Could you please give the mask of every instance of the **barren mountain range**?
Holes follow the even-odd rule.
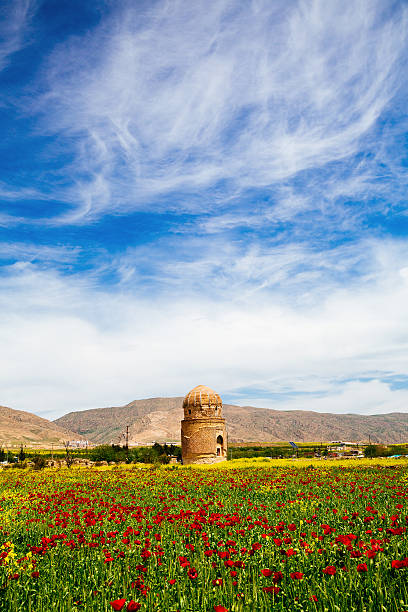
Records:
[[[13,446],[23,444],[30,446],[52,446],[50,444],[61,445],[64,440],[82,439],[80,435],[72,431],[68,431],[55,423],[31,413],[0,406],[0,446]]]
[[[310,411],[287,411],[223,404],[223,415],[226,419],[229,438],[229,442],[276,442],[280,441],[313,442],[339,440],[362,442],[370,440],[375,443],[397,443],[408,440],[408,413],[395,413],[371,416],[348,414],[317,413]],[[183,397],[153,398],[134,401],[124,406],[94,409],[70,413],[56,420],[57,425],[76,432],[94,443],[123,443],[126,425],[129,425],[129,444],[146,444],[154,442],[180,442],[180,422],[183,417],[182,403]]]
[[[31,413],[0,406],[0,445],[48,446],[61,444],[63,440],[86,439],[94,443],[124,443],[125,425],[129,425],[129,444],[149,444],[155,441],[180,443],[180,422],[183,417],[182,397],[168,398],[153,398],[134,401],[124,406],[93,409],[70,413],[52,422]],[[223,412],[227,422],[229,441],[237,443],[262,443],[286,441],[303,442],[315,442],[337,440],[382,443],[397,443],[408,440],[408,413],[398,413],[370,416],[308,412],[304,411],[285,411],[224,404]]]

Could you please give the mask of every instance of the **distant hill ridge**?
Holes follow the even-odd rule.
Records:
[[[28,446],[32,445],[37,446],[44,446],[53,444],[60,445],[66,440],[82,439],[77,432],[67,430],[55,423],[31,413],[24,411],[12,409],[4,406],[0,406],[0,445],[7,446],[24,444]]]
[[[361,442],[370,440],[374,443],[399,443],[408,439],[408,413],[398,413],[367,416],[352,414],[319,413],[310,411],[283,411],[265,408],[224,404],[223,411],[227,424],[228,434],[230,442],[276,442],[280,441],[311,442],[338,440]],[[123,443],[126,425],[129,425],[129,443],[147,444],[154,442],[180,442],[180,422],[183,417],[182,397],[136,399],[125,406],[101,408],[69,413],[53,422],[57,425],[78,433],[94,443]]]

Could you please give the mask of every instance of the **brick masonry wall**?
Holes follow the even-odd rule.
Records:
[[[212,418],[190,419],[184,419],[181,423],[182,454],[184,463],[209,463],[222,460],[222,457],[217,457],[217,436],[222,435],[224,441],[223,445],[226,459],[226,447],[227,439],[224,419],[214,417]]]

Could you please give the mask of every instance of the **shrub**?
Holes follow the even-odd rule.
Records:
[[[40,470],[45,468],[46,466],[46,461],[45,457],[38,455],[36,455],[32,457],[32,461],[34,465],[34,469],[36,470]]]

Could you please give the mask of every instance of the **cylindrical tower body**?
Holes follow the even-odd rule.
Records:
[[[222,419],[222,401],[219,395],[208,387],[201,385],[196,387],[186,395],[183,402],[184,418],[181,423],[182,458],[184,464],[205,463],[213,463],[227,459],[227,436],[224,417]]]

